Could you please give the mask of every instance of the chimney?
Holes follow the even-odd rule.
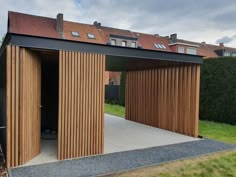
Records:
[[[171,34],[170,36],[170,40],[172,43],[176,43],[177,41],[177,34],[175,33],[176,34]]]
[[[219,44],[220,48],[224,48],[224,43],[222,42],[220,43]]]
[[[100,28],[101,27],[101,23],[99,23],[96,21],[95,20],[93,24],[96,28]]]
[[[58,15],[57,13],[56,26],[56,30],[59,34],[63,34],[63,14],[59,13]]]

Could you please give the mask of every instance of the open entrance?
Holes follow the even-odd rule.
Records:
[[[109,114],[105,114],[104,119],[105,132],[104,135],[104,153],[110,153],[140,149],[186,142],[190,141],[199,140],[194,133],[194,129],[197,129],[194,120],[195,116],[191,113],[195,111],[195,108],[186,108],[186,105],[194,104],[195,98],[188,95],[190,88],[195,88],[196,83],[196,78],[195,73],[197,70],[196,66],[187,65],[183,63],[148,59],[143,59],[112,56],[106,56],[106,70],[105,83],[106,87],[105,100],[106,104],[105,109]],[[113,83],[121,83],[120,87]],[[121,81],[118,80],[117,76],[121,76]],[[113,116],[117,114],[122,116]],[[116,73],[121,71],[122,74]],[[191,84],[195,85],[192,87]]]
[[[40,129],[40,154],[35,157],[25,165],[31,165],[52,162],[57,160],[58,130],[58,99],[59,65],[59,57],[58,52],[37,52],[40,60],[41,66],[41,103],[40,108],[41,112]]]

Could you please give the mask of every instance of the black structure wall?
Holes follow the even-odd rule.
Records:
[[[0,58],[0,127],[6,127],[6,52],[4,52]],[[2,146],[4,153],[6,152],[6,128],[1,128],[0,131],[0,143]]]
[[[119,95],[120,97],[119,90],[120,86],[118,85],[105,85],[105,100],[108,101],[114,101],[119,102]]]

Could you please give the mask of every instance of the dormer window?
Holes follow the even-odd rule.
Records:
[[[72,36],[76,37],[80,37],[79,33],[75,31],[71,31]]]
[[[127,41],[122,41],[122,46],[125,47],[127,46]]]
[[[93,39],[95,39],[95,35],[91,33],[87,33],[88,38]]]
[[[178,49],[178,53],[184,53],[184,47],[180,47],[179,45]]]
[[[131,46],[132,48],[136,48],[136,42],[131,42]]]
[[[195,48],[187,48],[187,54],[197,55],[197,49]]]
[[[111,45],[115,45],[114,46],[116,45],[116,40],[115,39],[111,39]]]

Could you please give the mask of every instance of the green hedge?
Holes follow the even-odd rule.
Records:
[[[204,63],[201,68],[201,75],[200,96],[200,119],[228,123],[232,124],[236,124],[236,57],[221,57],[223,58],[210,59],[204,60]]]

